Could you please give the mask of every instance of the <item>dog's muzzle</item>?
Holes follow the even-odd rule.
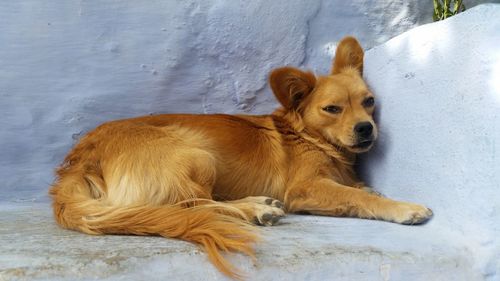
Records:
[[[369,122],[360,122],[354,127],[354,131],[356,136],[357,141],[355,145],[353,145],[353,148],[358,149],[365,149],[371,146],[374,140],[373,139],[373,129],[374,129],[373,125]]]

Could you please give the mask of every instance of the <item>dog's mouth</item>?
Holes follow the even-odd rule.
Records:
[[[365,140],[360,142],[350,147],[357,150],[363,150],[368,148],[373,144],[373,140]]]
[[[336,141],[327,140],[327,142],[331,144],[333,146],[339,149],[346,149],[354,153],[360,153],[368,151],[371,147],[374,142],[375,142],[375,137],[371,137],[366,139],[360,140],[355,144],[354,145],[350,145],[346,144],[340,140]]]

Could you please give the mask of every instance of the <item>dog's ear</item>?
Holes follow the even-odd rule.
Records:
[[[274,94],[280,103],[288,110],[295,110],[303,99],[312,92],[316,84],[316,79],[313,73],[309,72],[304,72],[298,69],[291,67],[282,67],[272,71],[269,78],[270,84]]]
[[[363,72],[363,63],[364,53],[362,48],[358,41],[353,37],[348,36],[342,39],[339,44],[336,50],[335,56],[332,69],[331,74],[338,74],[347,68],[356,69],[361,76]]]

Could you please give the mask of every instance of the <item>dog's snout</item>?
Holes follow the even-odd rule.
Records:
[[[359,137],[366,138],[370,137],[373,131],[373,125],[369,122],[361,122],[357,124],[356,125],[354,128],[355,133],[356,132]]]

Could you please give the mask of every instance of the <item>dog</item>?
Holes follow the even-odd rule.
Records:
[[[358,180],[353,169],[356,154],[369,151],[377,137],[377,128],[373,118],[375,99],[362,77],[364,51],[354,37],[346,37],[339,43],[330,75],[317,77],[312,73],[289,67],[277,68],[270,73],[269,83],[281,107],[269,115],[223,115],[168,114],[147,116],[105,123],[84,136],[66,157],[56,172],[57,178],[50,190],[55,219],[62,227],[90,234],[118,234],[155,235],[178,238],[200,244],[205,250],[210,261],[222,272],[230,277],[241,278],[241,273],[220,253],[228,251],[239,252],[254,257],[253,245],[258,239],[254,225],[274,225],[287,213],[306,213],[319,215],[383,220],[403,224],[419,224],[429,220],[433,211],[421,205],[391,200],[374,192]]]

